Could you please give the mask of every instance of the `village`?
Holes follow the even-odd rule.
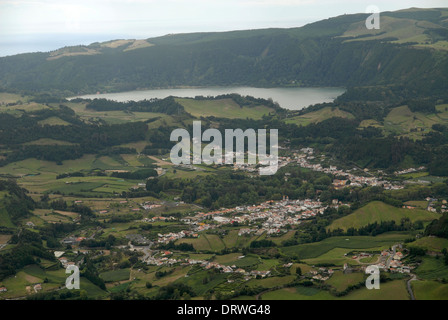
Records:
[[[180,221],[189,226],[191,230],[183,230],[176,233],[172,232],[165,234],[158,234],[158,240],[151,242],[143,237],[136,235],[126,237],[142,246],[163,245],[184,238],[196,238],[200,237],[199,233],[207,230],[218,229],[225,225],[231,225],[236,223],[245,227],[239,229],[238,236],[261,235],[265,233],[270,236],[277,236],[286,233],[292,226],[296,226],[300,224],[305,220],[313,217],[317,215],[323,215],[325,211],[329,206],[324,206],[322,202],[309,200],[289,200],[286,195],[282,201],[268,201],[256,206],[242,206],[229,209],[223,209],[206,213],[200,211],[194,215],[181,218]],[[142,259],[149,264],[158,265],[170,265],[182,262],[167,258],[167,254],[160,256],[157,250],[149,253]],[[151,223],[157,221],[168,221],[174,219],[171,217],[154,217],[141,220],[143,222]],[[343,204],[336,200],[333,200],[331,207],[337,208],[342,205],[349,206],[349,204]],[[233,270],[226,267],[211,265],[225,272],[233,272]],[[142,248],[134,247],[135,250],[145,250]],[[200,265],[206,267],[210,265],[201,263]],[[269,274],[259,274],[266,277]]]

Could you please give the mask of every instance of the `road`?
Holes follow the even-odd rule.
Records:
[[[390,264],[392,260],[396,253],[396,249],[398,245],[394,245],[392,248],[393,253],[394,254],[390,255],[389,256],[386,263],[386,269],[388,270],[390,266]]]
[[[412,274],[412,278],[407,282],[407,289],[411,298],[411,300],[416,300],[412,289],[411,283],[412,281],[416,281],[418,280],[416,275]]]

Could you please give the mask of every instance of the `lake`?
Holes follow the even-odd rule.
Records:
[[[345,92],[344,88],[325,87],[319,88],[264,88],[242,87],[205,87],[201,88],[158,89],[133,91],[117,93],[110,93],[80,96],[80,98],[92,99],[101,98],[122,102],[129,101],[136,101],[155,98],[162,99],[171,96],[187,98],[193,98],[196,96],[216,96],[226,94],[236,93],[245,96],[249,95],[258,98],[271,99],[279,104],[283,108],[291,110],[299,110],[314,104],[334,101],[334,99]]]

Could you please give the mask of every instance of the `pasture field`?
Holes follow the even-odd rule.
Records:
[[[318,257],[310,259],[305,259],[302,261],[310,265],[321,264],[333,264],[337,266],[342,266],[346,263],[350,265],[356,265],[360,264],[357,261],[343,255],[351,251],[351,249],[343,248],[334,248]]]
[[[61,287],[65,284],[66,277],[65,270],[61,269],[54,271],[45,270],[36,265],[29,265],[21,270],[14,276],[5,279],[0,284],[8,289],[8,291],[0,294],[0,298],[13,298],[24,297],[34,292],[33,286],[36,284],[42,284],[42,292],[46,292],[55,290]],[[107,293],[99,288],[83,277],[81,277],[81,288],[86,291],[89,297],[100,299],[106,297]],[[48,283],[44,283],[45,278],[48,279]]]
[[[256,270],[261,271],[267,271],[273,269],[275,269],[276,266],[279,265],[279,260],[275,259],[262,259],[258,262],[260,262],[260,264],[258,264]]]
[[[250,287],[254,287],[261,286],[268,289],[280,286],[285,285],[292,282],[296,278],[293,274],[289,276],[279,277],[270,277],[262,279],[252,279],[247,282],[246,281],[246,285]]]
[[[70,223],[72,222],[72,218],[47,209],[35,209],[33,213],[37,217],[46,222],[51,223]],[[32,218],[31,219],[27,219],[29,220],[36,224],[35,221],[34,222]]]
[[[410,297],[408,293],[405,280],[395,280],[384,283],[380,283],[380,290],[369,290],[364,286],[360,289],[352,291],[348,295],[341,298],[343,300],[410,300]]]
[[[378,255],[374,255],[370,257],[362,258],[358,261],[363,264],[367,264],[376,263],[378,260],[379,256]]]
[[[430,221],[440,218],[439,214],[426,211],[419,209],[409,209],[397,208],[378,201],[374,201],[363,207],[357,210],[351,214],[342,218],[335,220],[326,230],[335,230],[339,228],[345,231],[350,228],[358,229],[372,223],[386,221],[395,221],[398,225],[402,218],[409,218],[411,222],[422,221]]]
[[[413,139],[421,139],[427,133],[431,131],[432,125],[437,124],[445,124],[448,120],[448,112],[444,106],[445,105],[440,105],[435,108],[439,112],[436,114],[425,114],[418,112],[412,112],[407,106],[403,106],[392,109],[384,121],[384,128],[387,133],[395,133],[407,136]],[[415,132],[411,132],[412,129]]]
[[[341,271],[335,271],[335,272],[330,279],[325,282],[330,285],[339,292],[346,290],[349,286],[359,284],[357,283],[363,282],[365,277],[363,273],[358,272],[345,274]]]
[[[227,282],[227,276],[221,273],[217,274],[211,273],[205,270],[200,270],[200,271],[189,273],[187,277],[178,278],[177,283],[182,283],[190,286],[194,288],[196,293],[199,295],[203,295],[208,291],[218,286]]]
[[[129,280],[130,276],[130,270],[131,269],[127,268],[125,269],[121,269],[104,272],[99,275],[105,282],[116,282],[120,281]]]
[[[415,206],[417,208],[424,210],[426,210],[428,206],[428,202],[426,201],[409,201],[404,203],[406,205]]]
[[[367,120],[364,120],[361,122],[359,127],[362,128],[366,128],[370,127],[381,128],[382,126],[382,124],[375,120],[371,119]]]
[[[412,287],[416,300],[448,300],[448,284],[444,284],[436,281],[412,281]]]
[[[220,264],[231,265],[239,259],[237,258],[241,256],[241,253],[230,253],[232,254],[222,255],[216,255],[213,261],[218,263]]]
[[[86,173],[96,169],[106,170],[117,170],[132,171],[137,170],[148,163],[152,163],[151,159],[140,160],[139,155],[127,155],[126,160],[119,155],[112,157],[105,156],[99,157],[92,155],[86,155],[77,160],[65,160],[61,166],[53,162],[34,159],[29,159],[12,163],[0,168],[0,174],[6,174],[18,177],[18,183],[25,188],[34,193],[52,193],[59,192],[66,195],[75,194],[89,197],[90,196],[100,195],[105,196],[127,191],[141,181],[125,180],[107,176],[98,176],[70,177],[57,180],[56,177],[61,174],[76,172],[80,171]]]
[[[222,239],[221,239],[216,235],[201,233],[199,237],[200,238],[188,239],[181,239],[176,242],[176,244],[186,243],[191,244],[192,244],[195,249],[199,251],[220,251],[224,249],[225,249],[225,245]]]
[[[263,294],[262,297],[263,300],[335,300],[336,298],[327,291],[320,290],[315,288],[299,286],[297,287],[280,289]]]
[[[374,30],[370,30],[363,28],[361,23],[353,23],[348,30],[344,33],[342,37],[346,37],[351,41],[363,41],[377,39],[383,39],[391,37],[395,38],[398,43],[414,41],[412,42],[425,43],[430,39],[427,35],[423,34],[424,28],[422,28],[424,20],[421,27],[415,20],[407,19],[401,19],[393,17],[385,16],[381,21],[381,32]],[[363,36],[361,38],[354,40],[349,38]]]
[[[211,100],[203,100],[195,101],[194,99],[182,98],[176,98],[176,101],[184,107],[186,111],[195,117],[209,117],[213,116],[219,118],[242,119],[251,118],[249,119],[260,120],[263,116],[275,111],[274,110],[265,106],[247,107],[241,107],[231,99]]]
[[[415,247],[422,248],[429,251],[437,252],[441,253],[444,248],[448,248],[448,239],[441,238],[435,237],[424,237],[412,242],[407,244],[408,247]]]
[[[402,136],[406,136],[414,140],[422,139],[427,133],[433,130],[431,125],[438,124],[448,124],[448,107],[447,103],[442,105],[437,105],[436,108],[437,113],[433,114],[426,114],[418,112],[412,112],[406,105],[394,108],[390,112],[384,120],[384,124],[372,119],[363,120],[360,125],[360,128],[373,127],[383,129],[383,134],[388,135],[386,134],[394,133]]]
[[[0,244],[5,244],[9,241],[12,236],[13,235],[8,235],[0,234]]]
[[[118,124],[130,122],[146,121],[151,119],[155,119],[159,118],[164,119],[168,119],[170,116],[161,113],[143,112],[119,111],[99,111],[91,110],[86,108],[86,103],[81,103],[69,102],[64,104],[74,110],[77,115],[85,122],[91,122],[95,120],[101,119],[110,124]]]
[[[29,97],[24,96],[17,94],[4,92],[0,92],[0,104],[3,104],[16,103],[20,101],[28,101]]]
[[[12,222],[10,218],[10,217],[1,201],[0,202],[0,226],[3,227],[11,228],[15,228],[15,226]]]
[[[419,267],[415,269],[415,273],[419,279],[426,280],[448,279],[448,266],[444,262],[443,258],[436,259],[435,257],[425,256],[423,259],[423,261]]]
[[[66,126],[70,125],[70,123],[61,119],[58,117],[51,117],[44,120],[39,121],[38,124],[42,125],[42,126],[46,125],[53,126]]]
[[[290,231],[283,235],[279,237],[269,237],[269,240],[273,241],[276,245],[281,245],[283,241],[289,240],[293,238],[296,231],[292,230],[294,231]]]
[[[367,236],[339,237],[334,237],[328,238],[320,242],[305,244],[282,248],[282,251],[286,254],[292,256],[296,256],[300,259],[308,259],[317,258],[335,248],[352,249],[362,249],[368,251],[377,251],[383,248],[388,248],[395,243],[402,242],[410,236],[405,233],[394,233],[386,233],[375,237]]]
[[[339,118],[354,119],[354,117],[351,113],[335,108],[327,107],[320,110],[313,112],[308,113],[304,115],[299,116],[290,118],[285,121],[288,124],[295,124],[298,126],[306,126],[313,123],[313,124],[321,122],[329,119],[338,117]]]
[[[22,145],[37,145],[41,146],[46,145],[53,145],[62,146],[75,145],[75,144],[65,141],[57,140],[49,138],[42,138],[37,140],[25,143]]]

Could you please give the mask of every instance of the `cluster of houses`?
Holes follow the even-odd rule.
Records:
[[[321,281],[326,281],[334,274],[334,270],[321,267],[322,268],[320,268],[316,270],[312,270],[309,272],[311,279]]]
[[[431,212],[437,212],[437,210],[436,205],[439,200],[438,199],[430,198],[429,197],[425,200],[428,201],[428,205],[427,210]],[[443,213],[448,212],[448,204],[447,200],[442,200],[441,211]]]
[[[376,265],[381,269],[389,271],[395,273],[410,273],[411,271],[411,267],[409,266],[404,265],[402,260],[406,256],[400,251],[393,251],[385,250],[381,252],[380,259],[381,262]]]
[[[144,202],[146,203],[142,203],[141,206],[144,210],[150,210],[161,207],[163,205],[157,204],[153,204],[149,202]]]
[[[222,209],[205,213],[200,211],[193,216],[183,217],[180,221],[190,226],[190,230],[184,230],[175,233],[171,232],[167,234],[158,234],[157,244],[166,244],[186,237],[193,238],[199,237],[199,232],[218,228],[223,225],[235,223],[252,225],[263,219],[262,228],[244,228],[240,229],[238,235],[240,236],[252,234],[260,235],[266,232],[269,235],[275,235],[287,232],[289,226],[299,225],[302,221],[323,213],[328,206],[323,206],[323,202],[310,200],[289,200],[287,196],[281,201],[268,201],[258,205],[237,207],[228,209]],[[152,218],[145,218],[141,221],[147,222],[166,221],[176,219],[172,217],[154,217]],[[335,200],[332,205],[337,207],[342,204]],[[215,223],[205,223],[205,219],[212,219]],[[142,244],[146,243],[145,240]]]
[[[216,228],[217,226],[234,223],[245,224],[252,224],[264,219],[261,229],[256,229],[244,228],[239,231],[239,236],[252,233],[261,234],[265,232],[268,234],[278,234],[287,231],[286,226],[299,225],[302,220],[310,218],[319,214],[323,214],[327,206],[323,206],[322,202],[309,200],[290,200],[286,197],[281,201],[269,201],[253,206],[244,206],[205,213],[201,212],[192,217],[185,217],[180,220],[185,223],[198,226],[194,231],[198,232],[202,229]],[[212,218],[216,225],[201,224],[201,221]]]
[[[375,177],[368,177],[355,175],[349,172],[339,169],[335,166],[331,166],[331,165],[327,168],[322,167],[321,163],[310,163],[310,161],[315,160],[314,154],[314,150],[311,148],[305,148],[300,150],[300,153],[296,154],[297,163],[302,167],[316,171],[334,175],[337,176],[345,177],[345,180],[336,179],[332,182],[335,189],[341,189],[347,187],[361,187],[365,185],[370,186],[378,186],[382,187],[387,190],[392,190],[403,189],[405,186],[393,184],[389,182],[381,180]]]
[[[382,252],[382,255],[389,255],[390,259],[390,263],[386,263],[386,269],[388,265],[388,270],[391,272],[406,273],[410,273],[411,269],[410,267],[403,264],[402,260],[404,256],[402,252],[396,252],[395,254],[385,251],[387,252]]]
[[[411,168],[399,171],[397,171],[393,174],[397,175],[401,175],[415,172],[422,171],[426,169],[426,167],[422,166],[418,168]]]
[[[155,216],[157,217],[149,218],[144,218],[140,221],[149,223],[161,221],[164,222],[168,221],[172,221],[176,220],[176,218],[171,216],[167,217],[159,216]]]
[[[186,237],[191,238],[198,238],[199,236],[197,232],[193,231],[181,230],[183,231],[178,232],[178,233],[158,234],[158,238],[157,243],[162,244],[167,244]]]
[[[147,264],[160,266],[167,265],[171,266],[177,264],[185,266],[192,266],[197,265],[205,269],[205,270],[216,269],[223,273],[227,273],[229,274],[234,273],[241,274],[245,276],[245,280],[249,280],[253,278],[263,278],[267,277],[272,273],[269,270],[265,271],[261,271],[257,270],[247,271],[235,265],[229,266],[220,264],[216,262],[212,262],[204,260],[187,259],[183,259],[177,260],[166,256],[172,253],[170,252],[164,252],[159,258],[151,257],[147,260]],[[244,258],[244,256],[240,256],[238,259]]]
[[[150,244],[150,240],[149,240],[145,237],[139,234],[127,234],[126,237],[130,242],[136,245],[140,245],[143,246],[148,245]]]
[[[76,245],[76,246],[80,244],[80,242],[86,239],[85,237],[67,237],[62,240],[62,243],[65,245]]]

